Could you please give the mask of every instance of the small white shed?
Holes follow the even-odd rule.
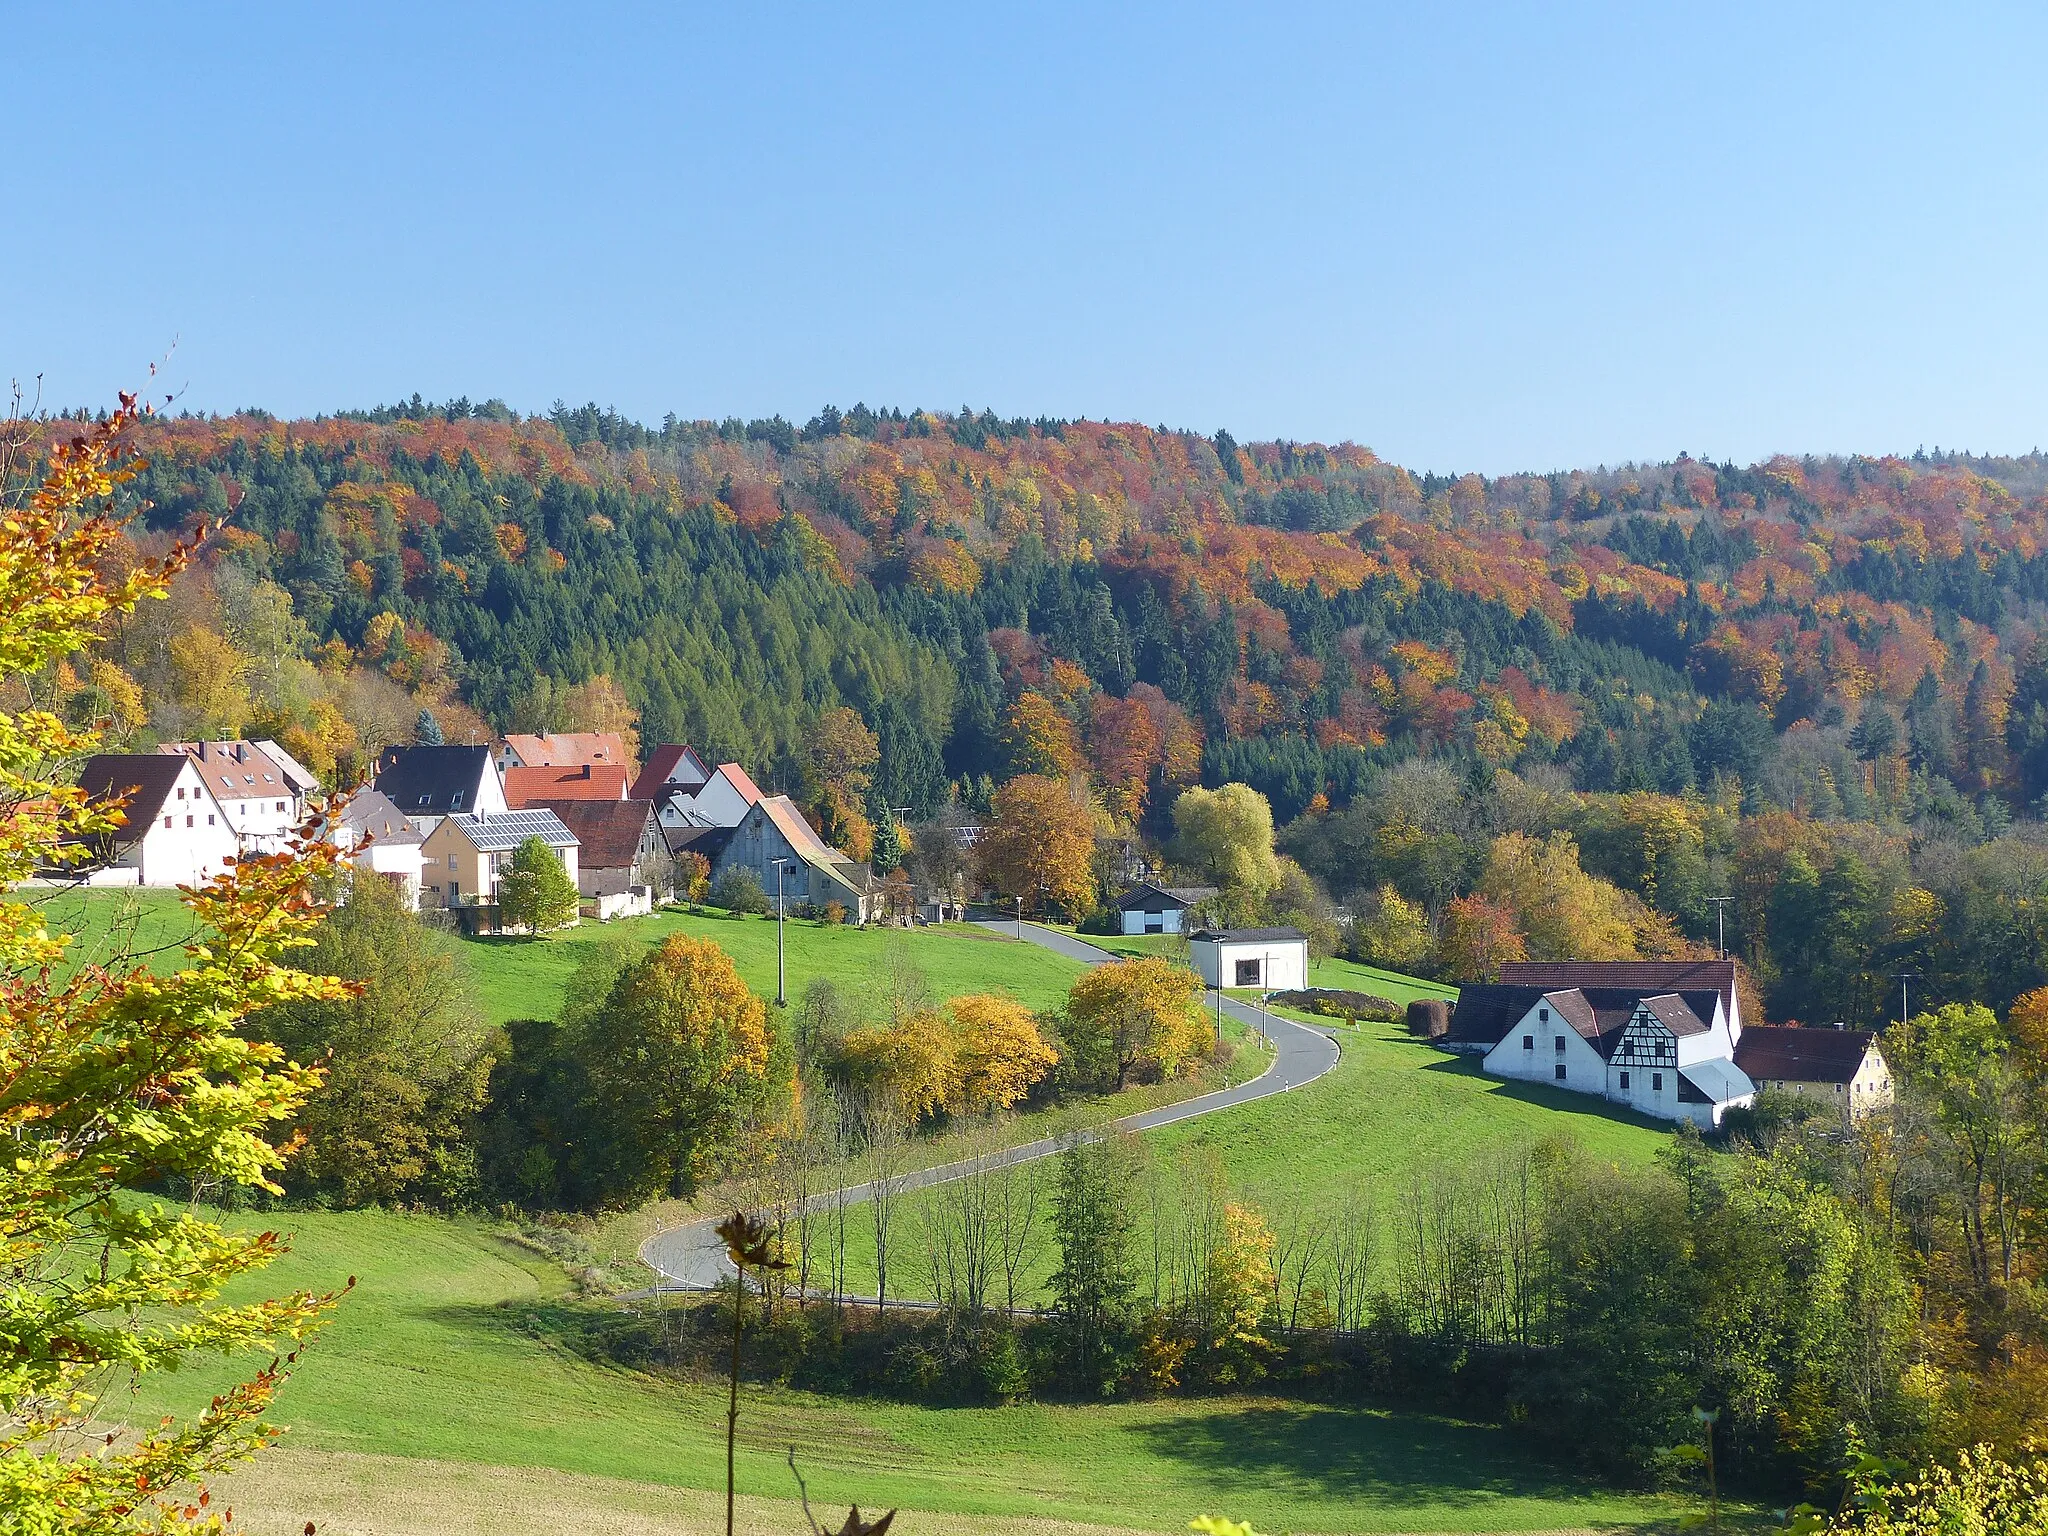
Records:
[[[1202,929],[1189,936],[1190,959],[1207,986],[1229,988],[1257,988],[1265,990],[1297,990],[1307,986],[1307,936],[1295,928]]]

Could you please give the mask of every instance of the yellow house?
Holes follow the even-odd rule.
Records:
[[[1873,1032],[1830,1028],[1796,1028],[1754,1026],[1744,1029],[1737,1045],[1735,1061],[1761,1091],[1769,1089],[1792,1093],[1833,1107],[1845,1120],[1852,1121],[1893,1102],[1892,1079]]]
[[[442,817],[422,844],[421,907],[448,907],[495,904],[500,875],[509,864],[514,851],[529,837],[538,837],[554,851],[572,882],[578,878],[578,840],[551,810],[519,810],[483,814],[455,814]]]

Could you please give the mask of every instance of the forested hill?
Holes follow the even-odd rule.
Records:
[[[1562,792],[1653,792],[1959,847],[1994,840],[2048,790],[2048,670],[2038,638],[2047,590],[2048,460],[1943,456],[1676,463],[1501,477],[1418,477],[1353,444],[1247,443],[1131,424],[829,409],[809,421],[638,424],[592,407],[524,419],[496,404],[413,403],[289,423],[260,414],[157,419],[144,431],[149,467],[134,485],[156,537],[202,516],[225,521],[197,571],[66,685],[136,737],[262,727],[343,778],[430,708],[446,733],[637,719],[643,741],[684,740],[799,790],[806,734],[835,705],[850,705],[881,738],[868,804],[922,814],[1023,772],[1087,773],[1110,818],[1156,832],[1169,787],[1242,779],[1268,794],[1280,821],[1344,808],[1392,764],[1436,758],[1477,789],[1503,771]],[[1323,870],[1338,897],[1372,870]],[[1703,933],[1708,909],[1693,902],[1680,925]]]

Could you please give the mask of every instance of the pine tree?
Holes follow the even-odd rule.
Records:
[[[418,714],[415,727],[415,743],[424,746],[445,746],[445,738],[436,718],[430,708],[422,707]]]

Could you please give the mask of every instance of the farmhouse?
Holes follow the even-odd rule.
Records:
[[[1503,966],[1500,983],[1464,986],[1443,1048],[1481,1056],[1489,1074],[1598,1096],[1663,1120],[1687,1119],[1708,1129],[1717,1127],[1728,1109],[1752,1103],[1756,1088],[1734,1059],[1742,1034],[1732,961],[1626,963],[1573,962]]]
[[[335,845],[354,869],[383,876],[401,891],[408,906],[417,908],[422,878],[424,833],[388,797],[370,788],[356,793],[323,825],[323,836]]]
[[[1300,930],[1286,927],[1200,930],[1189,937],[1190,959],[1207,986],[1229,988],[1255,987],[1270,990],[1302,989],[1307,985],[1307,938]]]
[[[96,805],[120,799],[126,824],[94,839],[85,875],[86,883],[167,887],[202,883],[223,871],[240,852],[241,842],[194,760],[180,753],[97,754],[83,764],[76,783]]]
[[[1848,1030],[1838,1025],[1832,1028],[1749,1027],[1736,1047],[1735,1062],[1761,1089],[1787,1092],[1825,1105],[1849,1122],[1892,1102],[1892,1080],[1873,1032]]]
[[[160,744],[158,752],[192,759],[247,853],[279,852],[305,818],[307,797],[318,790],[318,779],[275,742],[236,739]]]
[[[489,748],[482,746],[414,746],[391,747],[380,757],[373,784],[428,835],[442,818],[458,814],[501,814],[508,810],[500,773]]]
[[[880,887],[868,869],[822,841],[787,796],[758,797],[746,811],[714,861],[715,875],[737,866],[752,871],[772,900],[778,890],[778,860],[780,864],[780,888],[786,901],[816,907],[839,903],[853,921],[865,923],[879,913]],[[722,765],[720,775],[733,765]]]
[[[578,877],[578,847],[576,838],[551,810],[533,809],[486,814],[454,813],[439,818],[423,843],[423,904],[433,906],[490,905],[496,903],[499,878],[515,850],[529,837],[538,837],[554,851],[572,880]]]
[[[539,766],[514,766],[503,770],[503,786],[508,808],[519,809],[564,800],[623,802],[627,797],[630,776],[623,766],[586,763],[571,767]]]
[[[632,772],[632,759],[619,732],[563,732],[536,734],[507,734],[498,753],[498,765],[503,772],[516,767],[545,767],[572,768],[587,765],[619,768],[629,776]]]
[[[1118,897],[1117,905],[1121,913],[1122,931],[1127,936],[1150,934],[1178,934],[1184,931],[1187,910],[1219,894],[1214,887],[1167,887],[1151,881],[1139,881]]]
[[[579,891],[584,899],[585,914],[601,920],[645,913],[652,909],[655,881],[669,860],[652,805],[638,800],[567,799],[538,804],[531,808],[551,811],[577,840],[574,866]]]

